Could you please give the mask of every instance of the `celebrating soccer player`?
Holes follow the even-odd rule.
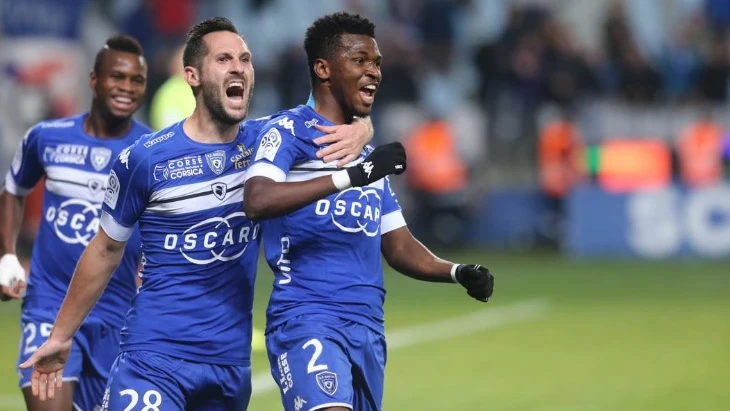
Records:
[[[47,343],[39,349],[23,367],[34,365],[33,390],[52,394],[70,350],[72,337],[102,291],[112,271],[116,268],[134,225],[139,223],[145,259],[143,284],[133,301],[122,333],[120,353],[112,369],[102,410],[245,410],[251,394],[250,369],[253,287],[261,228],[243,213],[243,183],[258,133],[265,120],[241,121],[246,117],[254,87],[252,56],[245,41],[228,19],[214,17],[190,29],[183,54],[186,80],[195,94],[196,108],[189,118],[141,139],[123,151],[111,169],[102,209],[101,228],[82,256]],[[345,150],[344,155],[358,154],[371,135],[366,122],[357,129],[329,136],[346,146],[357,140],[363,142],[354,150]],[[346,143],[340,137],[351,134]]]
[[[493,292],[493,276],[481,265],[454,264],[438,258],[410,234],[386,175],[404,172],[406,165],[405,151],[398,142],[361,153],[357,163],[343,170],[337,170],[315,157],[319,146],[312,140],[321,134],[311,126],[350,123],[354,116],[368,116],[381,80],[381,56],[374,37],[374,25],[365,18],[347,13],[337,13],[319,18],[307,30],[304,46],[307,54],[315,107],[301,106],[284,112],[264,126],[245,188],[245,210],[250,218],[269,219],[261,223],[267,261],[275,273],[274,289],[267,312],[267,345],[272,374],[280,389],[285,410],[381,410],[386,349],[383,321],[384,288],[380,253],[392,267],[404,274],[425,281],[461,283],[476,300],[487,301]]]
[[[108,39],[96,57],[90,80],[93,98],[90,112],[72,117],[39,123],[30,129],[19,146],[5,181],[5,189],[0,198],[0,275],[1,299],[19,298],[26,281],[25,273],[16,256],[15,245],[23,212],[24,198],[45,175],[43,217],[33,249],[26,293],[23,300],[21,320],[22,334],[18,363],[26,361],[48,338],[79,258],[99,227],[100,207],[107,188],[107,177],[113,161],[121,151],[150,130],[131,118],[144,101],[147,71],[142,49],[136,40],[127,36],[115,36]],[[42,404],[31,393],[31,370],[21,370],[20,383],[29,411],[70,410],[73,406],[89,411],[100,405],[111,366],[118,353],[120,333],[126,312],[135,293],[135,278],[140,258],[139,234],[135,234],[130,240],[125,253],[119,255],[120,264],[111,277],[107,291],[100,296],[96,309],[79,326],[71,351],[66,353],[66,371],[56,379],[60,390],[53,400]]]

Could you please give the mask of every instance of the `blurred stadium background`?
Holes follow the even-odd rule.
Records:
[[[730,128],[728,89],[730,77],[730,0],[0,0],[0,169],[6,170],[25,129],[37,121],[87,110],[91,99],[86,80],[96,51],[108,35],[124,31],[142,42],[150,67],[147,103],[137,116],[157,129],[188,114],[191,94],[178,75],[178,52],[187,28],[206,16],[221,15],[231,18],[246,37],[253,52],[257,83],[251,118],[307,101],[308,74],[301,44],[306,27],[318,16],[342,9],[360,12],[376,21],[378,43],[384,56],[382,85],[373,114],[377,143],[401,140],[408,146],[409,171],[395,183],[412,230],[430,246],[456,261],[479,261],[498,275],[495,299],[487,305],[476,304],[457,288],[418,283],[388,271],[386,314],[390,343],[385,409],[571,410],[730,410]],[[14,368],[20,334],[17,303],[2,303],[0,313],[0,411],[23,410]],[[263,353],[254,355],[255,391],[251,410],[280,410]],[[20,251],[27,258],[41,213],[37,191],[28,203]],[[256,323],[261,327],[272,275],[261,265],[256,302]]]

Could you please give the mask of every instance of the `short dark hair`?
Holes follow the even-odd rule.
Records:
[[[352,14],[344,11],[323,16],[319,18],[307,29],[304,42],[311,79],[315,81],[314,62],[320,58],[327,60],[331,60],[335,52],[340,45],[340,39],[343,34],[348,34],[365,35],[375,38],[375,24],[366,18],[356,14]]]
[[[133,37],[126,35],[119,34],[109,37],[106,41],[103,47],[96,53],[93,69],[96,74],[100,71],[102,59],[104,55],[107,51],[111,50],[131,53],[136,55],[143,56],[143,49],[139,42]]]
[[[219,31],[228,31],[236,34],[242,37],[234,25],[229,19],[222,17],[212,17],[201,22],[191,28],[188,32],[183,53],[183,66],[189,66],[200,67],[201,60],[207,53],[207,48],[203,38],[206,34]]]

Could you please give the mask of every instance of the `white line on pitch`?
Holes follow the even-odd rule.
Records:
[[[546,314],[548,307],[548,302],[544,299],[536,299],[481,310],[464,315],[418,325],[405,327],[386,333],[388,352],[407,347],[471,334],[537,318]],[[277,388],[269,371],[256,374],[252,378],[252,396],[260,395]]]

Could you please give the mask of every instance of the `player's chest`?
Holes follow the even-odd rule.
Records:
[[[47,144],[41,147],[40,160],[43,165],[46,177],[45,185],[47,190],[65,198],[71,198],[96,204],[102,201],[110,168],[115,159],[124,147],[124,143],[102,145],[60,142]]]

